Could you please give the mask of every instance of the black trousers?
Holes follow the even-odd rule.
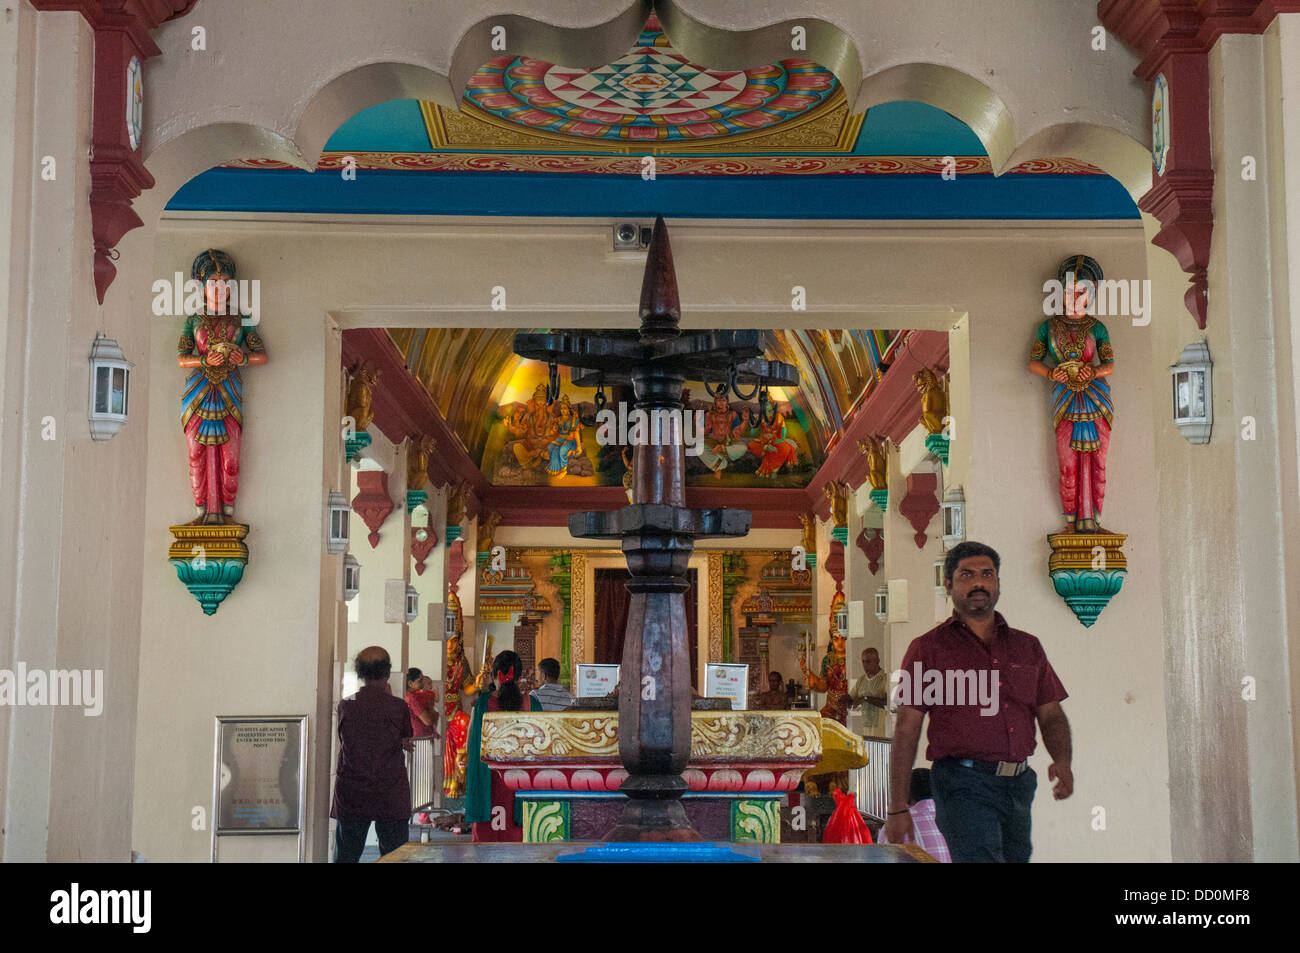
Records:
[[[357,863],[362,855],[372,820],[339,819],[337,824],[333,859],[333,863]],[[409,841],[409,818],[396,820],[374,820],[381,855],[388,854]]]
[[[1031,850],[1031,807],[1037,785],[1037,775],[1031,768],[1017,777],[1000,777],[962,766],[952,759],[941,759],[932,764],[931,785],[936,807],[936,823],[944,837],[953,861],[957,863],[988,862],[1024,863],[1029,861]]]

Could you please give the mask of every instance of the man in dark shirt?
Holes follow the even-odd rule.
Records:
[[[955,607],[953,617],[913,641],[903,660],[894,697],[899,707],[892,748],[890,794],[885,834],[890,843],[900,844],[914,835],[908,807],[909,784],[923,719],[930,714],[927,756],[933,763],[931,778],[938,824],[955,862],[1027,862],[1031,853],[1030,812],[1038,778],[1026,761],[1035,748],[1035,719],[1052,760],[1048,773],[1056,800],[1071,796],[1073,785],[1069,724],[1059,702],[1068,697],[1036,637],[1009,627],[1001,614],[994,611],[999,595],[999,554],[981,543],[963,542],[946,554],[945,584]]]
[[[410,789],[403,751],[411,749],[412,726],[406,702],[392,696],[388,681],[391,670],[389,654],[381,647],[373,646],[363,649],[356,658],[355,671],[364,684],[356,693],[338,703],[339,760],[331,816],[337,820],[334,863],[357,863],[361,856],[372,821],[375,825],[381,854],[389,853],[407,842],[410,811]]]

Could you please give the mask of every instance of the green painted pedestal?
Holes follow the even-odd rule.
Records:
[[[174,540],[169,550],[169,561],[175,568],[179,579],[208,615],[213,615],[221,603],[242,579],[249,553],[243,541],[250,529],[246,524],[229,523],[216,525],[183,525],[170,527]]]

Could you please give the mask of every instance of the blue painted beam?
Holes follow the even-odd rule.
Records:
[[[175,194],[166,208],[181,211],[281,212],[348,214],[401,214],[627,218],[654,217],[765,219],[1138,219],[1139,212],[1124,188],[1108,176],[1044,175],[960,175],[949,181],[937,175],[739,176],[663,176],[652,182],[637,177],[553,174],[453,173],[357,170],[355,181],[344,180],[338,171],[212,169],[195,177]]]

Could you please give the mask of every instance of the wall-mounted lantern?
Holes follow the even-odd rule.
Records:
[[[345,601],[350,601],[360,592],[360,579],[361,567],[357,558],[350,553],[345,553],[343,563],[343,593]]]
[[[888,586],[880,586],[875,593],[875,615],[879,621],[886,622],[888,618]]]
[[[1194,444],[1207,444],[1210,440],[1213,413],[1212,396],[1212,362],[1207,343],[1202,341],[1187,345],[1181,353],[1178,363],[1171,366],[1173,389],[1173,408],[1174,422],[1186,440]]]
[[[419,601],[419,593],[414,587],[408,584],[406,588],[405,605],[405,619],[408,624],[414,621],[418,615]]]
[[[128,415],[130,370],[133,365],[125,357],[116,341],[100,334],[96,336],[89,358],[91,367],[89,422],[91,437],[95,440],[108,440],[117,434]]]
[[[935,592],[936,596],[946,597],[947,593],[946,589],[944,572],[945,560],[938,560],[933,563],[933,579]]]
[[[965,539],[965,501],[962,486],[954,486],[945,493],[941,506],[942,512],[942,538],[945,551],[949,550]]]
[[[328,512],[326,550],[331,555],[343,553],[349,548],[349,520],[351,509],[347,498],[337,491],[331,489],[327,501]]]

